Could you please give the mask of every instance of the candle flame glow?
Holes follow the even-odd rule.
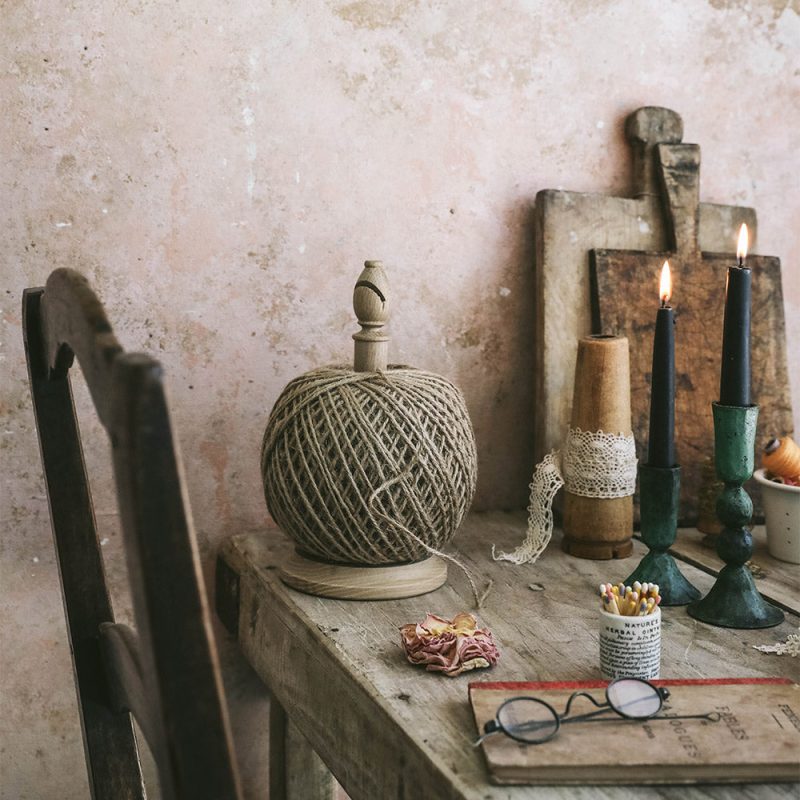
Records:
[[[740,228],[737,247],[737,258],[741,263],[746,258],[748,249],[748,231],[747,226],[744,222]]]
[[[671,297],[672,289],[672,283],[669,262],[665,261],[662,267],[660,279],[660,291],[659,295],[663,305],[668,303]]]

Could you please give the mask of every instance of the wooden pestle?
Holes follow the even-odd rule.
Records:
[[[606,433],[631,435],[630,369],[628,339],[621,337],[602,335],[586,337],[579,341],[575,373],[571,427],[587,432],[602,431]],[[583,558],[597,559],[626,558],[632,551],[633,513],[633,496],[607,499],[588,498],[565,491],[563,512],[564,550],[571,555]]]
[[[387,370],[388,344],[388,335],[382,330],[388,318],[388,305],[387,301],[388,279],[381,261],[367,260],[355,286],[353,296],[353,307],[362,330],[354,334],[354,371],[359,372],[368,372]]]

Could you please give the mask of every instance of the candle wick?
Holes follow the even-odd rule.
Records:
[[[741,256],[739,256],[738,259],[738,266],[741,268],[745,267],[744,266],[744,258]]]

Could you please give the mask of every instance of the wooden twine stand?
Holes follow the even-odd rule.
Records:
[[[283,581],[291,587],[308,594],[341,599],[374,600],[414,597],[437,589],[447,581],[447,566],[443,559],[434,556],[415,563],[368,566],[339,564],[309,558],[295,551],[282,566],[280,574]],[[366,261],[354,288],[353,305],[361,330],[354,334],[354,371],[359,372],[387,371],[388,345],[389,337],[383,330],[388,317],[388,280],[381,261]]]

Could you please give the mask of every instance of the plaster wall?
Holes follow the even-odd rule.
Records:
[[[661,0],[501,0],[497,2],[396,0],[155,2],[136,0],[61,3],[8,0],[0,4],[1,279],[0,446],[2,452],[0,790],[2,800],[87,796],[58,583],[22,353],[20,294],[60,266],[78,267],[98,290],[125,348],[151,352],[165,364],[205,564],[223,537],[268,522],[259,484],[258,449],[267,414],[286,381],[310,367],[351,358],[352,286],[364,258],[383,258],[393,279],[392,358],[446,374],[463,388],[475,424],[481,457],[478,506],[522,506],[532,465],[532,204],[543,187],[625,194],[630,180],[622,120],[640,105],[665,105],[683,114],[686,140],[703,145],[701,199],[754,205],[759,215],[758,251],[782,257],[793,395],[800,410],[799,134],[800,8],[797,1]],[[265,694],[224,638],[222,655],[249,797],[264,796]],[[124,578],[106,444],[80,388],[77,402],[93,443],[87,450],[104,550],[125,617]]]

